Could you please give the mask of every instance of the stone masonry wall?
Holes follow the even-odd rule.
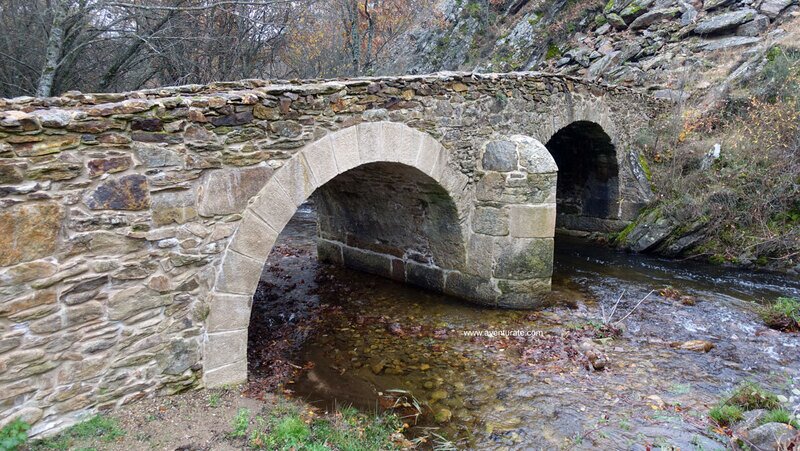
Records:
[[[373,123],[400,124],[433,138],[446,154],[448,177],[462,184],[457,200],[459,225],[464,235],[464,259],[483,258],[485,267],[467,264],[465,275],[484,271],[497,292],[524,294],[531,288],[514,282],[516,271],[530,262],[522,250],[532,240],[542,241],[536,248],[552,257],[552,238],[513,238],[551,228],[552,216],[509,207],[517,203],[554,202],[555,169],[525,173],[522,149],[537,148],[559,129],[578,119],[596,122],[613,139],[619,164],[621,200],[617,217],[625,220],[649,195],[631,138],[660,108],[643,93],[568,78],[529,73],[479,75],[444,73],[422,76],[276,84],[258,80],[165,88],[118,94],[66,93],[63,97],[0,99],[0,427],[18,416],[34,424],[34,434],[59,429],[90,411],[110,409],[148,395],[173,393],[205,383],[242,379],[242,361],[227,362],[218,347],[236,356],[244,355],[237,322],[249,316],[248,293],[236,285],[229,267],[257,266],[259,262],[231,240],[241,225],[255,220],[248,205],[271,209],[265,189],[292,165],[315,165],[298,151],[328,136]],[[219,309],[221,298],[242,301],[230,308]],[[551,267],[536,274],[549,285]],[[436,179],[452,195],[457,187]],[[216,379],[208,377],[218,367]]]

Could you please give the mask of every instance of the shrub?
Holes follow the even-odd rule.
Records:
[[[776,300],[761,307],[760,314],[767,326],[774,329],[784,331],[800,331],[800,299],[785,297],[781,297]]]
[[[5,450],[11,451],[16,450],[18,447],[26,442],[28,438],[27,432],[30,428],[30,425],[20,419],[16,419],[0,430],[0,450],[7,451]]]

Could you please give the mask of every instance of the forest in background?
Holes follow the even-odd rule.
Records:
[[[127,91],[151,87],[253,78],[312,78],[363,75],[371,74],[382,60],[390,58],[392,46],[411,25],[437,21],[432,2],[421,0],[281,0],[256,1],[236,0],[223,1],[201,0],[1,0],[0,10],[0,97],[57,95],[72,90],[87,92]]]

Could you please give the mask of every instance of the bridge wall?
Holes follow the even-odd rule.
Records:
[[[625,221],[648,197],[632,138],[657,108],[640,92],[540,74],[438,74],[428,76],[275,84],[257,80],[148,90],[122,94],[68,94],[57,98],[0,100],[0,419],[0,425],[19,416],[35,424],[34,434],[61,427],[87,412],[110,409],[154,393],[174,393],[204,383],[211,385],[241,381],[246,375],[246,328],[252,294],[270,244],[301,201],[317,190],[330,220],[321,224],[323,254],[353,266],[364,265],[357,255],[369,254],[403,262],[403,280],[423,284],[435,279],[447,293],[448,273],[469,281],[457,294],[483,303],[533,306],[537,298],[530,296],[549,287],[553,236],[539,232],[551,229],[556,175],[540,157],[541,145],[567,124],[580,120],[597,122],[613,141],[620,170],[620,202],[609,219]],[[352,232],[356,219],[334,214],[343,202],[323,184],[360,165],[387,162],[420,172],[453,203],[461,240],[459,249],[421,261],[403,245],[384,253]],[[380,129],[382,154],[359,156],[356,164],[323,175],[319,155],[345,155]],[[435,158],[401,161],[397,147],[408,143],[409,131],[420,134],[417,154]],[[417,277],[433,267],[437,277]]]

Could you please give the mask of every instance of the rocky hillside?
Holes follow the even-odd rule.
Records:
[[[800,104],[800,4],[795,0],[610,0],[452,0],[439,0],[440,28],[417,29],[405,36],[396,58],[384,71],[418,73],[445,70],[472,70],[483,72],[522,70],[542,70],[648,89],[655,96],[673,101],[675,110],[641,131],[640,143],[649,165],[652,187],[657,199],[622,235],[609,237],[620,245],[635,251],[705,259],[720,263],[778,268],[800,273]]]

